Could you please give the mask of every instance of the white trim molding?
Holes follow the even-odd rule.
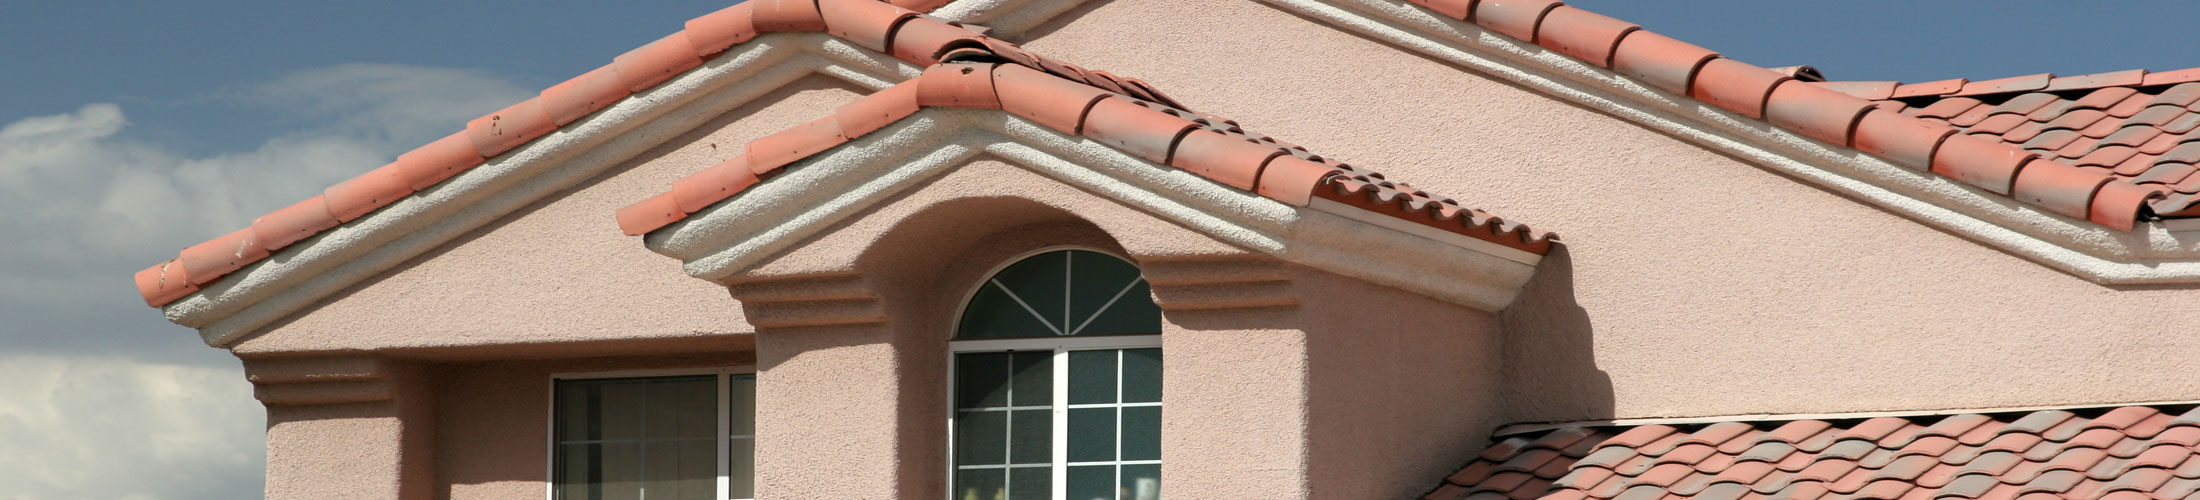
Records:
[[[1536,267],[1511,248],[1489,248],[1344,216],[1322,209],[1290,205],[1142,159],[1081,137],[1068,136],[999,110],[927,109],[871,134],[789,166],[779,174],[731,198],[648,235],[644,240],[651,250],[683,260],[689,275],[730,285],[738,275],[864,211],[986,153],[1013,164],[1245,249],[1300,264],[1493,312],[1509,304]]]
[[[579,120],[432,187],[261,260],[163,308],[170,321],[198,329],[207,344],[222,348],[282,317],[301,310],[357,282],[382,273],[539,200],[553,196],[734,109],[806,76],[826,75],[872,91],[921,75],[920,68],[822,33],[774,33],[739,45],[699,67]]]
[[[1903,167],[1849,148],[1824,143],[1682,96],[1673,95],[1603,68],[1402,2],[1383,0],[1259,0],[1277,8],[1645,126],[1979,242],[2099,283],[2116,285],[2200,283],[2200,224],[2180,221],[2144,223],[2129,233],[2048,212],[1953,180]]]

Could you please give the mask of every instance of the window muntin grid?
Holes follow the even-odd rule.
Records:
[[[1161,350],[1157,348],[1062,348],[1039,350],[962,352],[955,355],[952,500],[1015,500],[1048,499],[1155,500],[1159,498],[1161,386]]]
[[[1157,500],[1159,495],[1161,389],[1160,312],[1135,265],[1095,250],[1044,250],[1002,268],[974,291],[958,318],[952,361],[950,428],[950,500]]]
[[[1152,302],[1150,288],[1135,266],[1125,260],[1092,250],[1052,250],[1022,259],[996,272],[971,295],[958,321],[956,339],[1156,334],[1160,331],[1160,309]]]
[[[617,373],[553,376],[549,496],[553,499],[740,499],[753,498],[754,374],[715,374],[644,376]]]

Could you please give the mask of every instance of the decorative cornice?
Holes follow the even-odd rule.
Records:
[[[780,173],[732,197],[649,234],[644,240],[653,251],[684,260],[689,275],[722,283],[846,219],[985,153],[1240,247],[1296,263],[1407,290],[1493,312],[1507,305],[1535,268],[1530,264],[1457,244],[1271,199],[1224,185],[1183,170],[1167,168],[1092,140],[1070,136],[1004,112],[928,108],[882,129],[789,166]]]
[[[267,406],[324,405],[389,401],[396,397],[395,367],[385,360],[361,353],[269,358],[248,358],[243,361],[247,380],[253,384],[255,398]]]
[[[1152,289],[1158,305],[1172,313],[1237,309],[1290,308],[1299,304],[1299,298],[1283,261],[1258,254],[1248,253],[1228,256],[1154,257],[1140,259],[1141,269]]]
[[[778,277],[774,279],[740,282],[729,287],[731,295],[744,306],[747,321],[758,330],[782,328],[884,324],[887,318],[883,304],[859,274],[831,274]]]

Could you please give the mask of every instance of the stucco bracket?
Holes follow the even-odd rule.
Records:
[[[869,287],[859,273],[787,276],[744,281],[729,286],[730,293],[745,309],[747,319],[757,330],[809,327],[885,324],[887,317],[879,296]]]
[[[403,369],[386,360],[364,353],[340,353],[320,355],[244,359],[246,379],[254,385],[254,396],[265,406],[282,406],[326,405],[391,401],[398,396],[397,373]]]

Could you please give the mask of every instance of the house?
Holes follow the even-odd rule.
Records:
[[[1114,0],[752,0],[689,21],[683,29],[305,200],[137,274],[146,301],[240,358],[268,414],[269,498],[1238,498],[2191,497],[2200,486],[2198,320],[2172,311],[2200,300],[2200,69],[1907,83],[1828,81],[1807,67],[1765,68],[1552,0]]]

